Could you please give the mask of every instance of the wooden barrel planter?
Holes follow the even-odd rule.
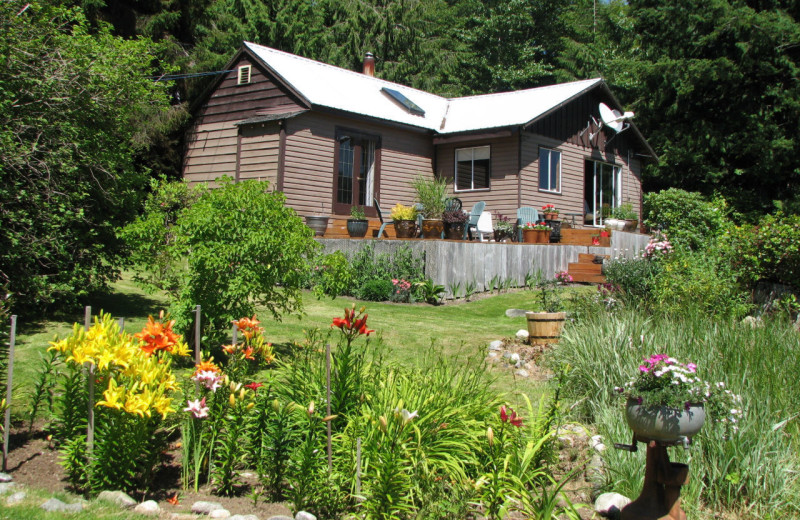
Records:
[[[529,334],[529,339],[532,344],[556,343],[559,341],[566,317],[566,312],[560,312],[549,313],[545,312],[526,312],[527,325]]]

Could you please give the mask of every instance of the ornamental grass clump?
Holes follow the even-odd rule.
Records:
[[[703,405],[711,419],[726,424],[732,432],[736,433],[742,414],[741,397],[726,388],[724,382],[710,383],[696,376],[697,365],[691,362],[685,364],[665,354],[656,354],[644,359],[644,364],[638,366],[638,375],[621,387],[616,387],[617,392],[641,405],[661,405],[679,409],[688,409],[693,405]]]

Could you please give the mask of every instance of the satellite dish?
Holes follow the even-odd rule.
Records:
[[[610,128],[617,134],[622,132],[630,127],[630,124],[626,124],[625,121],[634,117],[634,113],[630,111],[625,112],[624,114],[614,109],[612,109],[604,103],[600,103],[598,107],[601,119],[600,123],[595,120],[597,127],[597,131],[593,133],[590,133],[590,141],[595,136],[599,134],[600,130],[605,126]]]

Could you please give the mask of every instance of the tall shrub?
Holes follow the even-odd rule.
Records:
[[[690,192],[675,188],[672,188],[655,193],[649,193],[644,196],[644,221],[647,226],[659,229],[665,233],[675,247],[697,250],[702,249],[709,245],[709,241],[722,234],[728,224],[727,205],[724,199],[706,200],[701,194]]]
[[[201,305],[203,332],[214,345],[229,329],[232,320],[255,314],[256,305],[264,306],[277,320],[284,314],[302,309],[301,289],[309,269],[308,261],[318,246],[312,237],[313,233],[291,209],[285,206],[283,193],[269,190],[266,182],[250,181],[235,183],[223,177],[218,188],[206,190],[190,206],[179,212],[163,247],[167,249],[166,259],[153,255],[140,254],[150,248],[146,235],[135,230],[136,225],[146,228],[152,224],[152,211],[161,212],[152,206],[127,234],[136,238],[130,244],[140,251],[134,255],[137,270],[148,272],[166,268],[163,278],[176,284],[171,310],[180,330],[187,331],[194,319],[193,310],[196,305]]]

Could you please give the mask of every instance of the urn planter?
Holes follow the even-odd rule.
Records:
[[[324,236],[326,230],[328,225],[329,217],[327,216],[306,216],[306,225],[310,228],[315,232],[315,236]]]
[[[428,239],[440,239],[444,230],[444,223],[442,220],[430,219],[423,219],[422,224],[422,232],[423,238]]]
[[[365,237],[368,229],[369,221],[365,219],[348,219],[347,224],[347,230],[350,237],[356,238],[360,238]]]
[[[415,220],[395,220],[393,223],[395,229],[395,233],[397,238],[414,238],[417,232]]]
[[[703,404],[694,404],[684,408],[676,408],[660,405],[640,405],[637,400],[629,399],[626,405],[625,415],[627,423],[635,435],[636,439],[643,442],[656,441],[671,443],[681,442],[685,439],[690,439],[701,430],[705,419],[705,412]]]

